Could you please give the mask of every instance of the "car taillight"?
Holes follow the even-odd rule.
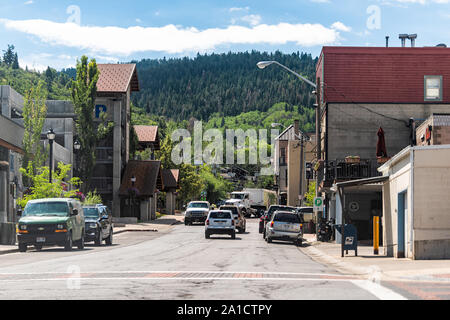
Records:
[[[231,220],[233,227],[235,224],[234,220]]]
[[[209,225],[209,219],[206,220],[206,225]]]
[[[272,221],[271,223],[271,227],[273,227],[274,226],[274,222]]]

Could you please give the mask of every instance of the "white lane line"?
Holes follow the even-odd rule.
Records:
[[[196,281],[207,280],[220,280],[224,281],[231,280],[236,280],[271,281],[300,281],[333,282],[350,282],[353,280],[343,279],[332,279],[310,278],[243,278],[239,278],[207,277],[160,277],[156,278],[146,277],[131,277],[121,278],[123,277],[93,278],[67,277],[69,278],[55,278],[47,279],[49,278],[37,279],[19,279],[21,280],[13,279],[6,279],[0,280],[0,282],[19,282],[48,281],[79,281],[83,282],[90,281],[111,281],[118,280],[122,281],[139,280],[153,281],[170,280]]]
[[[148,274],[160,274],[158,273],[167,274],[185,274],[189,273],[200,274],[239,274],[260,275],[258,274],[267,275],[285,275],[312,276],[335,277],[343,277],[341,278],[349,277],[354,278],[357,276],[342,274],[313,273],[297,273],[281,272],[277,272],[239,271],[166,271],[111,271],[88,271],[82,270],[81,273],[88,274],[141,274],[139,273]],[[38,275],[61,275],[74,274],[69,272],[45,272],[23,273],[15,273],[0,273],[0,276]]]
[[[367,280],[350,280],[350,282],[363,289],[374,295],[381,300],[406,300],[408,299],[392,290],[385,287],[375,282],[374,282]]]

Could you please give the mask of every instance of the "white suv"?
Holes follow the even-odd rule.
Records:
[[[236,231],[235,221],[234,221],[232,212],[228,210],[214,210],[209,212],[205,225],[205,238],[209,239],[211,234],[226,234],[230,235],[232,239],[235,239]]]

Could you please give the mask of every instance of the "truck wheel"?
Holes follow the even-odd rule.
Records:
[[[210,239],[210,234],[207,232],[205,232],[205,237],[206,239]]]
[[[109,235],[106,239],[105,242],[107,246],[111,246],[113,242],[113,229],[111,228]]]
[[[236,234],[234,230],[231,234],[231,239],[236,239]]]
[[[97,234],[96,238],[94,240],[94,244],[97,246],[101,246],[103,238],[101,230],[99,230],[99,232]]]
[[[26,252],[27,250],[27,245],[25,244],[20,244],[19,242],[19,252]]]
[[[302,241],[303,243],[302,239],[299,239],[295,241],[295,245],[298,247],[301,247],[302,245]]]
[[[70,231],[68,234],[68,238],[66,240],[65,245],[64,247],[65,251],[71,251],[73,246],[73,243],[72,234]]]
[[[77,248],[80,250],[84,250],[84,244],[85,246],[84,237],[84,230],[80,240],[77,243]]]
[[[34,246],[36,251],[41,251],[43,246],[41,245],[36,245]]]
[[[269,237],[267,237],[267,241],[268,243],[272,243],[272,239]]]

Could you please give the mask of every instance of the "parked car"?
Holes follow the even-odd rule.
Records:
[[[302,226],[302,222],[298,214],[294,213],[290,211],[276,211],[273,216],[271,220],[266,226],[265,239],[270,244],[272,240],[291,241],[295,243],[297,246],[301,246],[303,239]]]
[[[83,208],[85,219],[85,228],[86,236],[85,241],[88,242],[94,241],[95,245],[100,246],[103,240],[108,245],[112,245],[113,239],[113,225],[112,218],[108,211],[107,207],[102,205],[86,205],[88,206],[83,206]]]
[[[240,233],[244,233],[246,230],[246,220],[242,212],[239,207],[232,205],[224,205],[219,208],[221,210],[231,210],[234,218],[236,228]]]
[[[271,205],[265,214],[260,218],[259,225],[259,233],[263,233],[263,237],[265,237],[265,227],[268,221],[270,221],[272,218],[273,213],[278,210],[283,210],[295,212],[297,208],[283,205]]]
[[[199,222],[204,224],[207,218],[209,212],[211,208],[210,203],[206,201],[193,201],[188,204],[188,205],[185,212],[185,225],[191,225],[195,222]]]
[[[226,234],[230,235],[232,239],[235,239],[236,229],[232,211],[228,210],[214,210],[209,213],[205,225],[205,238],[208,239],[210,238],[210,235],[217,234]]]
[[[17,226],[17,231],[18,247],[20,252],[26,252],[29,245],[34,245],[37,250],[41,250],[43,246],[49,246],[54,245],[63,246],[66,251],[71,251],[74,244],[81,250],[84,250],[85,232],[85,219],[81,203],[77,199],[57,198],[51,199],[46,199],[32,200],[28,202],[22,214]]]

